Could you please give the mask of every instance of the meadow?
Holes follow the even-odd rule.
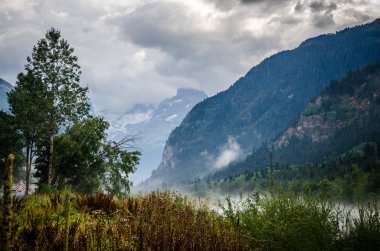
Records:
[[[354,215],[350,211],[339,208],[332,202],[314,197],[281,192],[271,195],[254,193],[237,200],[227,199],[219,203],[219,209],[215,209],[211,203],[200,200],[195,200],[175,192],[161,192],[157,191],[120,200],[115,197],[99,193],[95,194],[81,194],[64,191],[54,193],[36,194],[25,197],[17,197],[13,198],[10,235],[10,249],[15,250],[380,250],[380,205],[375,201],[358,204],[358,213]]]

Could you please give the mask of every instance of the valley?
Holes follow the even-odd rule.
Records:
[[[118,1],[89,3],[81,0],[63,3],[24,0],[2,3],[4,15],[0,15],[0,75],[11,83],[0,78],[0,172],[4,175],[0,182],[0,250],[180,250],[357,251],[380,250],[380,68],[380,5],[375,1],[290,0],[286,1],[221,1],[217,0],[171,1]],[[50,28],[40,37],[47,23]]]

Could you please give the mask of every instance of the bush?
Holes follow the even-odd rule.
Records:
[[[271,250],[380,250],[380,207],[377,201],[368,202],[367,204],[359,204],[357,214],[353,209],[349,210],[342,210],[334,202],[310,196],[302,196],[291,193],[286,193],[281,191],[271,196],[259,195],[258,193],[252,194],[247,197],[234,203],[229,196],[225,205],[221,205],[222,211],[230,221],[239,225],[239,229],[244,238],[248,241],[250,249]]]
[[[334,212],[334,208],[332,204],[324,201],[307,198],[289,194],[282,193],[271,197],[262,197],[258,194],[251,195],[241,202],[238,206],[231,203],[227,203],[227,208],[223,208],[225,213],[236,222],[240,222],[240,229],[242,233],[250,242],[251,247],[260,247],[265,250],[330,250],[334,242],[334,238],[339,234],[339,222],[337,216]],[[233,211],[237,212],[231,217]]]

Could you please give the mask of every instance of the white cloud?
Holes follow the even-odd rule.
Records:
[[[318,34],[332,32],[347,26],[367,22],[380,16],[380,2],[375,0],[317,0],[313,1],[299,0],[278,1],[274,0],[159,0],[114,0],[110,1],[76,0],[61,1],[57,0],[0,0],[0,77],[14,83],[34,45],[50,27],[57,27],[74,48],[83,72],[82,83],[90,87],[90,96],[96,111],[107,109],[116,112],[126,111],[135,104],[143,102],[155,103],[174,94],[179,87],[191,87],[202,90],[211,95],[226,88],[264,58],[280,50],[293,48],[305,39]]]
[[[219,154],[216,158],[214,163],[213,166],[215,169],[219,169],[225,167],[231,163],[232,162],[238,160],[241,156],[242,152],[240,146],[234,137],[230,136],[226,144],[222,146],[221,152]]]

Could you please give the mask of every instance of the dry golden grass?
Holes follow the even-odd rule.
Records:
[[[24,199],[15,199],[13,204],[14,218],[11,236],[13,250],[65,250],[65,238],[68,238],[68,250],[242,250],[246,249],[240,236],[237,227],[230,221],[210,209],[207,205],[195,202],[184,196],[170,192],[153,192],[144,196],[132,197],[125,200],[118,200],[110,196],[102,194],[85,195],[79,194],[69,194],[70,206],[65,205],[66,193],[61,193],[30,196]]]

